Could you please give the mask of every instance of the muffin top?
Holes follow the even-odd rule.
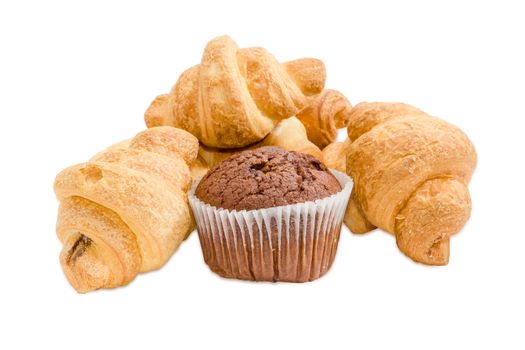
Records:
[[[233,155],[215,166],[201,180],[195,192],[196,197],[202,201],[213,206],[230,210],[252,210],[305,202],[327,197],[341,191],[341,186],[335,177],[328,168],[313,156],[291,151],[287,151],[278,147],[262,147]]]

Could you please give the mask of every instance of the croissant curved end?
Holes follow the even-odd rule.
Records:
[[[396,217],[395,233],[397,244],[401,251],[415,261],[430,265],[445,265],[449,262],[450,236],[460,231],[469,219],[471,210],[471,201],[467,187],[463,182],[452,178],[445,177],[429,180],[422,184],[409,199],[405,206]]]
[[[305,95],[309,96],[321,93],[325,85],[326,77],[326,69],[324,64],[321,60],[313,58],[303,58],[290,61],[284,63],[284,66],[291,77]]]
[[[298,112],[297,117],[304,124],[308,134],[308,138],[315,144],[322,149],[331,143],[336,141],[338,128],[346,127],[349,123],[350,113],[352,106],[346,97],[338,91],[327,89],[318,95],[310,99],[309,105],[299,113]]]

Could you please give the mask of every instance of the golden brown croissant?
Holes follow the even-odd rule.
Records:
[[[208,147],[201,145],[199,149],[199,158],[191,165],[194,170],[192,175],[203,176],[203,163],[208,167],[212,167],[233,154],[241,152],[248,149],[253,149],[264,146],[277,146],[290,151],[294,151],[312,155],[322,161],[322,152],[318,147],[308,140],[304,125],[296,117],[292,117],[282,121],[272,130],[270,134],[261,141],[251,146],[238,149],[221,149]]]
[[[207,44],[201,63],[183,72],[179,79],[169,94],[157,96],[145,113],[145,120],[148,127],[163,125],[174,126],[188,131],[194,135],[206,146],[220,148],[238,148],[250,145],[263,139],[282,120],[295,115],[312,102],[307,97],[319,94],[323,89],[326,75],[324,65],[320,60],[307,58],[281,64],[264,48],[253,48],[239,49],[233,40],[225,35],[214,39]],[[332,110],[337,113],[335,122],[326,120],[330,107],[323,108],[323,122],[315,124],[312,117],[305,116],[305,120],[312,119],[312,127],[328,127],[330,136],[332,124],[340,125],[344,119],[344,113],[338,113],[345,107],[338,96],[327,100],[327,106],[334,102],[337,106]],[[321,145],[326,141],[320,135]],[[325,97],[334,96],[330,91]]]
[[[60,261],[68,280],[78,292],[86,292],[100,288],[109,288],[127,284],[140,272],[156,269],[163,265],[193,228],[193,223],[186,192],[191,184],[191,176],[188,164],[196,159],[198,148],[198,140],[186,131],[170,127],[158,127],[141,132],[132,139],[113,146],[98,154],[88,162],[69,167],[58,174],[54,184],[55,193],[60,202],[57,225],[57,234],[63,245]]]
[[[377,227],[394,234],[400,250],[415,261],[432,265],[443,265],[449,262],[449,238],[463,227],[470,215],[471,207],[470,195],[467,187],[476,163],[475,149],[467,136],[456,127],[440,119],[429,116],[415,107],[394,103],[360,103],[351,110],[348,131],[351,142],[339,143],[326,148],[323,155],[329,166],[341,168],[344,163],[341,158],[346,156],[346,171],[354,179],[355,185],[345,217],[345,222],[354,233],[363,233]]]

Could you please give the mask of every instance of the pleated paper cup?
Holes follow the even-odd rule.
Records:
[[[195,195],[199,180],[195,181],[189,193],[189,199],[196,220],[199,238],[205,261],[211,270],[224,277],[248,280],[302,282],[311,281],[320,277],[330,268],[335,256],[344,215],[353,184],[351,178],[339,171],[332,171],[342,187],[341,191],[331,196],[313,201],[283,206],[245,211],[229,210],[212,206],[201,201]]]

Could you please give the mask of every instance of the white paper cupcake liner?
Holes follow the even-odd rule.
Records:
[[[340,232],[345,211],[353,185],[351,178],[340,172],[331,170],[343,189],[334,195],[314,201],[249,211],[244,210],[240,211],[217,208],[201,201],[194,195],[199,180],[195,181],[189,193],[189,200],[196,220],[199,237],[205,261],[213,271],[224,277],[248,280],[302,282],[314,280],[323,275],[330,267],[334,259],[339,239]]]

